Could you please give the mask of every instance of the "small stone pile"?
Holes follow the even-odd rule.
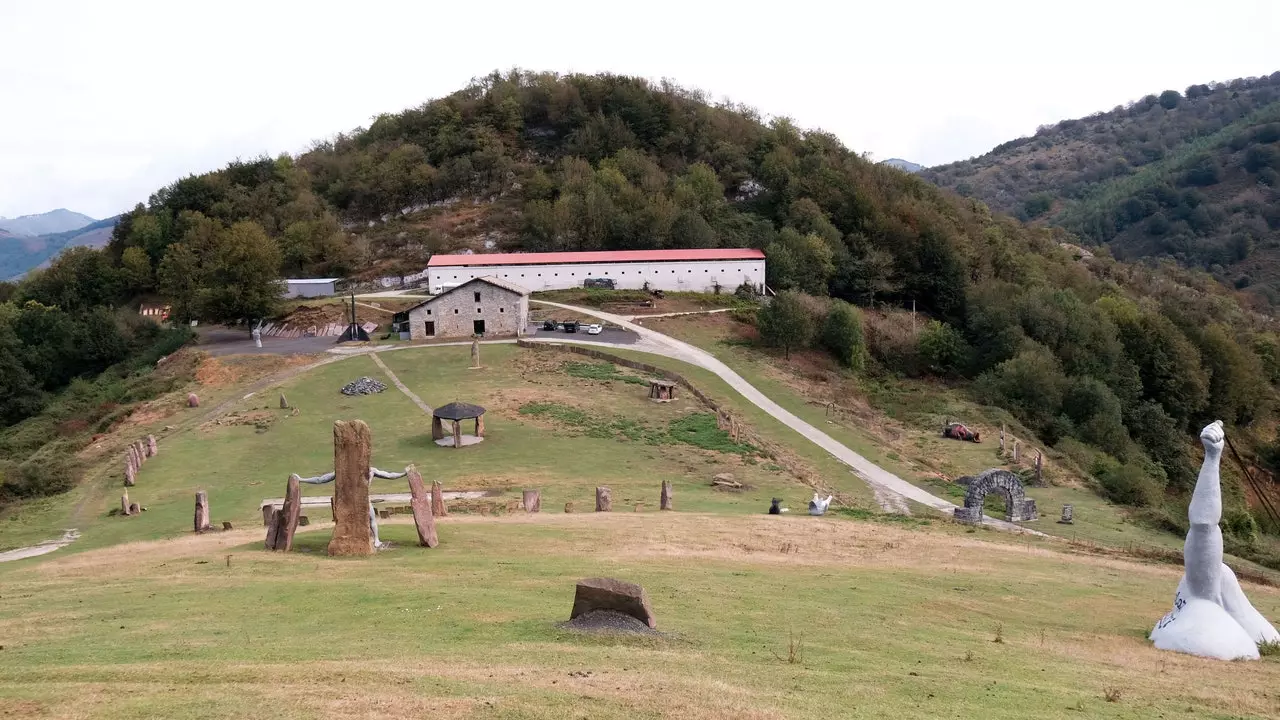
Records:
[[[387,389],[386,385],[372,378],[364,376],[343,386],[341,390],[342,394],[350,396],[365,395],[380,393]]]

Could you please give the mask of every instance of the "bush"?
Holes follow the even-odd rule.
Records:
[[[856,371],[864,369],[866,356],[866,345],[861,314],[858,309],[848,303],[838,300],[832,302],[824,323],[821,338],[823,346],[843,365]]]
[[[970,348],[961,333],[952,326],[935,320],[929,322],[920,334],[917,341],[919,354],[921,359],[929,371],[940,374],[951,374],[967,364],[970,353]]]
[[[864,315],[866,340],[868,353],[880,367],[887,371],[912,376],[919,374],[922,363],[919,354],[918,340],[912,329],[911,316],[903,311],[884,315],[873,313]]]
[[[1133,463],[1122,464],[1107,457],[1096,462],[1092,472],[1108,498],[1115,503],[1137,507],[1153,507],[1160,503],[1163,488],[1137,464]]]
[[[982,402],[1006,408],[1035,430],[1043,434],[1061,427],[1057,418],[1068,381],[1055,357],[1043,346],[1032,342],[1032,346],[979,377],[973,386]],[[1057,438],[1044,437],[1052,444]]]
[[[1251,547],[1255,545],[1259,538],[1259,526],[1254,517],[1246,510],[1228,510],[1223,513],[1222,520],[1223,529],[1236,541],[1243,545]]]
[[[813,337],[815,329],[814,317],[806,300],[798,293],[790,291],[781,292],[757,312],[757,323],[762,341],[767,345],[782,348],[788,360],[791,350],[806,347]]]

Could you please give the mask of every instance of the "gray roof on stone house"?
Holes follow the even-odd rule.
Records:
[[[408,312],[435,302],[455,292],[462,290],[472,284],[481,282],[524,296],[531,294],[529,290],[517,284],[492,276],[485,276],[472,279],[418,304],[403,312]]]

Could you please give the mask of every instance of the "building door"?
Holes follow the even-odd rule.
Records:
[[[481,320],[474,320],[473,323],[473,330],[474,334],[479,335],[483,335],[485,331],[485,321]]]
[[[435,321],[425,321],[425,331],[426,337],[435,337]]]

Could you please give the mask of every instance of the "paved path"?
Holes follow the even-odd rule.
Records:
[[[659,354],[686,362],[713,372],[749,401],[823,449],[851,468],[860,477],[875,488],[891,492],[933,508],[950,516],[957,506],[951,502],[933,495],[878,466],[845,446],[817,428],[775,403],[722,362],[702,349],[629,321],[624,317],[596,310],[539,300],[533,302],[592,315],[637,333],[641,338],[656,347]],[[1041,534],[1013,523],[984,516],[984,524],[1002,529]]]
[[[67,529],[61,538],[42,542],[36,545],[19,548],[0,553],[0,562],[14,561],[39,556],[50,553],[68,545],[80,537],[80,533],[75,529]]]
[[[640,320],[654,318],[679,317],[683,316],[713,314],[730,312],[736,308],[719,308],[715,309],[692,311],[673,312],[654,314],[640,314],[627,316],[627,320]]]

